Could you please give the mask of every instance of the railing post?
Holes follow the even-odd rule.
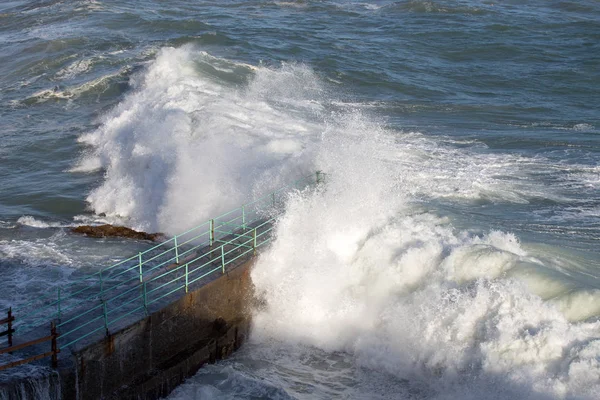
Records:
[[[316,171],[316,184],[319,184],[321,181],[321,176],[320,178],[321,172],[322,171]]]
[[[186,263],[185,266],[185,289],[186,295],[188,292],[188,269],[189,263]]]
[[[210,247],[212,248],[214,240],[214,219],[211,219],[210,222],[209,242]]]
[[[61,288],[62,287],[58,286],[57,291],[57,317],[60,322],[61,319]]]
[[[139,276],[140,282],[143,282],[143,278],[142,261],[142,254],[140,251],[139,256]]]
[[[149,315],[147,305],[147,283],[145,282],[143,282],[143,298],[144,308],[146,316],[148,316]]]
[[[221,248],[221,254],[222,270],[223,275],[225,272],[225,262],[224,249],[224,245],[222,245]]]
[[[58,355],[57,357],[58,352],[57,339],[58,335],[56,331],[56,326],[55,322],[51,322],[51,337],[52,335],[51,348],[52,353],[51,364],[52,368],[56,369],[58,365]]]
[[[275,206],[275,192],[273,192],[272,195],[272,204],[274,208]]]
[[[255,257],[256,253],[256,249],[257,233],[257,228],[254,228],[253,233],[253,254]]]
[[[9,307],[8,314],[8,320],[7,324],[8,330],[8,346],[11,347],[12,347],[13,343],[12,338],[13,340],[12,333],[13,333],[12,326],[13,317],[12,314],[12,307]]]
[[[102,298],[101,300],[103,307],[103,313],[105,329],[106,336],[109,336],[108,322],[107,311],[106,303]]]
[[[245,233],[246,227],[246,222],[245,209],[245,205],[243,205],[241,206],[242,214],[242,228]]]
[[[103,295],[103,282],[102,269],[101,269],[99,274],[100,284],[100,291],[99,293],[101,299]]]
[[[175,235],[174,238],[175,252],[176,264],[179,264],[178,244],[177,243],[177,235]]]

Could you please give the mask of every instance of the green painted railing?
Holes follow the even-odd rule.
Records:
[[[188,292],[193,284],[198,286],[216,273],[224,274],[228,268],[256,254],[257,250],[270,242],[273,221],[281,211],[284,195],[292,189],[305,187],[323,181],[324,173],[316,172],[256,200],[221,215],[146,250],[87,276],[36,298],[17,309],[13,308],[12,313],[16,318],[14,325],[15,335],[22,335],[40,326],[46,326],[49,320],[55,321],[60,334],[59,345],[63,349],[102,332],[108,334],[149,313],[150,306],[160,307]]]

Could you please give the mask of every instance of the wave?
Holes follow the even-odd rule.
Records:
[[[515,235],[499,232],[478,235],[456,230],[444,219],[414,208],[402,182],[395,174],[395,166],[365,156],[380,153],[382,144],[390,139],[374,135],[371,128],[361,140],[340,133],[319,151],[320,164],[331,172],[326,188],[290,195],[286,213],[277,224],[275,241],[269,250],[262,254],[252,273],[252,279],[263,304],[254,317],[254,339],[269,348],[274,339],[292,346],[314,346],[329,353],[341,351],[352,355],[355,365],[426,386],[424,398],[438,399],[517,398],[539,399],[560,398],[597,398],[600,388],[597,377],[600,373],[597,308],[592,307],[595,292],[569,296],[560,303],[545,300],[529,290],[537,288],[516,278],[519,270],[551,268],[523,249]],[[537,281],[541,292],[560,281]],[[590,322],[572,323],[591,316],[597,316]]]
[[[482,15],[488,13],[487,6],[485,5],[477,7],[475,6],[462,5],[451,2],[445,2],[422,0],[412,0],[408,1],[394,1],[376,5],[367,3],[357,3],[368,10],[379,10],[394,11],[396,10],[404,12],[425,13],[460,14],[469,15]]]
[[[72,225],[56,222],[48,222],[36,219],[35,217],[29,216],[21,216],[16,222],[21,225],[28,226],[36,228],[62,228],[71,226]]]
[[[254,70],[243,64],[219,60],[190,46],[177,49],[164,48],[143,75],[131,80],[135,91],[103,118],[100,128],[81,137],[80,141],[94,150],[74,168],[86,170],[86,165],[100,166],[106,170],[104,182],[87,197],[95,213],[128,218],[133,226],[146,231],[178,232],[247,201],[249,194],[275,188],[310,168],[310,155],[315,143],[319,141],[321,127],[305,117],[320,112],[318,93],[322,90],[314,74],[309,68],[299,65],[285,65],[278,69],[260,68]],[[243,89],[237,89],[228,79],[250,80]]]
[[[99,129],[82,136],[79,140],[91,148],[70,171],[77,172],[106,170],[105,181],[87,197],[95,212],[129,220],[133,227],[141,230],[174,233],[247,201],[250,194],[265,191],[315,167],[315,155],[327,130],[344,129],[345,120],[368,110],[368,106],[350,107],[331,96],[332,91],[309,67],[299,64],[285,64],[279,67],[253,66],[216,57],[189,45],[178,48],[164,48],[143,72],[131,78],[132,91],[117,107],[102,118]],[[424,199],[438,198],[527,204],[532,199],[544,198],[556,202],[572,201],[572,196],[548,188],[535,175],[548,173],[549,160],[501,153],[491,154],[479,143],[455,145],[415,132],[398,132],[381,155],[397,167],[406,191],[412,196]]]
[[[91,58],[82,58],[84,59],[79,59],[73,62],[67,66],[61,69],[54,75],[55,79],[59,80],[63,80],[70,79],[76,76],[86,72],[90,70],[94,64],[95,60]]]
[[[56,100],[74,100],[84,96],[98,96],[115,89],[119,90],[122,79],[126,77],[131,70],[128,66],[114,73],[105,75],[86,82],[77,86],[69,87],[63,89],[58,85],[51,89],[45,89],[35,93],[23,100],[15,102],[28,105]],[[84,68],[80,66],[75,66],[73,70],[63,72],[66,80],[68,74],[75,74],[84,71],[76,71],[77,68]]]
[[[251,275],[262,303],[254,318],[253,342],[270,354],[266,361],[281,365],[281,355],[299,346],[314,356],[314,348],[330,357],[339,352],[350,356],[352,368],[366,369],[418,387],[430,399],[497,398],[598,398],[600,372],[597,310],[590,306],[576,316],[577,305],[590,300],[583,295],[575,299],[566,292],[586,289],[530,247],[528,251],[514,234],[496,231],[480,234],[454,228],[449,221],[428,208],[429,200],[443,198],[525,203],[534,197],[565,201],[531,175],[547,170],[551,161],[488,151],[478,143],[450,143],[415,132],[392,132],[358,106],[341,110],[331,91],[311,68],[300,64],[250,68],[229,60],[216,58],[191,46],[162,49],[145,71],[132,79],[133,89],[118,106],[103,117],[99,128],[79,138],[91,148],[79,166],[100,165],[106,172],[103,182],[86,198],[96,213],[123,219],[136,229],[176,233],[316,168],[328,172],[326,186],[289,193],[284,214],[277,223],[273,245],[261,255]],[[298,368],[296,356],[284,359]]]
[[[590,318],[600,315],[600,289],[579,289],[567,293],[554,298],[550,301],[571,321],[584,321]]]
[[[7,221],[0,220],[0,228],[5,229],[11,229],[15,227],[15,224],[11,222]]]

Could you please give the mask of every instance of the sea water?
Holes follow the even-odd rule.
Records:
[[[289,193],[270,248],[261,253],[252,275],[260,305],[253,309],[253,330],[249,342],[230,359],[205,368],[174,392],[169,399],[304,399],[323,398],[378,399],[600,399],[600,5],[594,1],[339,1],[71,1],[4,1],[0,6],[0,242],[1,306],[18,306],[29,299],[146,248],[149,244],[115,239],[94,240],[69,233],[70,227],[86,223],[116,223],[151,232],[177,233],[317,169],[327,173],[324,185]]]

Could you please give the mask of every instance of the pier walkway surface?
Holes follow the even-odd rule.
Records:
[[[256,200],[219,216],[135,255],[74,282],[37,297],[17,309],[10,309],[2,322],[7,328],[2,334],[6,339],[6,347],[0,350],[0,369],[6,374],[19,365],[49,357],[52,368],[39,368],[47,373],[35,373],[47,381],[48,398],[157,398],[167,393],[203,364],[226,356],[239,346],[249,327],[249,317],[240,302],[247,302],[251,284],[245,272],[232,272],[241,266],[248,267],[255,255],[271,241],[274,221],[283,209],[285,196],[292,190],[320,183],[325,175],[318,171]],[[10,383],[0,384],[0,398],[29,398],[22,382]],[[157,321],[178,338],[168,338],[172,343],[159,348]],[[96,378],[112,382],[85,382],[91,359],[103,376]],[[110,379],[110,363],[119,362],[120,373],[131,376]],[[151,364],[145,371],[135,372],[137,362],[126,359],[134,357]],[[140,346],[147,348],[150,360],[144,361],[144,356],[132,347],[132,343],[140,343],[145,340]],[[159,369],[167,370],[177,367],[177,379],[161,376]],[[170,354],[161,357],[169,360],[156,360],[156,354],[164,353],[168,346]],[[32,384],[31,396],[39,396],[39,388]],[[181,321],[181,316],[187,313],[194,321]],[[13,381],[23,380],[22,374],[15,374]],[[156,338],[153,344],[145,343],[152,335]],[[131,368],[123,367],[123,361],[133,364]],[[196,311],[188,311],[197,301]],[[154,385],[147,382],[158,377]],[[160,331],[160,337],[170,333]],[[73,390],[63,386],[74,385]],[[197,338],[188,337],[199,334]]]

